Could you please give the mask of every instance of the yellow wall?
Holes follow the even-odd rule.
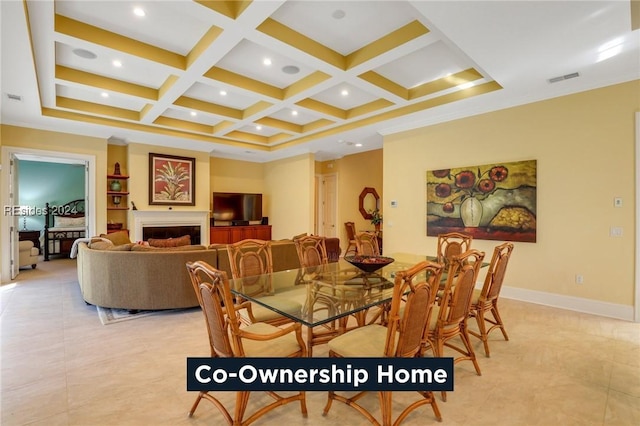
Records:
[[[340,238],[343,254],[348,246],[348,240],[344,223],[348,221],[353,221],[357,231],[369,230],[373,232],[374,227],[369,220],[363,218],[359,210],[359,195],[365,187],[375,188],[380,197],[379,204],[384,219],[383,186],[383,149],[378,149],[357,154],[353,154],[336,160],[322,162],[317,169],[320,174],[337,174],[338,178],[337,224],[338,228],[337,234]]]
[[[265,164],[265,188],[270,200],[269,219],[272,226],[272,236],[273,240],[289,238],[295,235],[313,232],[314,200],[314,186],[315,164],[312,155],[306,154]]]
[[[137,165],[129,170],[129,202],[134,201],[138,209],[151,211],[166,210],[205,211],[210,211],[209,175],[210,171],[209,154],[205,152],[189,151],[181,149],[162,147],[136,143],[128,143],[128,164]],[[195,191],[195,206],[175,206],[149,205],[149,153],[156,153],[196,158],[195,170],[196,174]],[[129,223],[133,223],[132,212],[129,216]]]
[[[268,217],[270,204],[268,194],[265,194],[264,175],[264,165],[260,163],[256,163],[244,161],[216,158],[210,157],[210,180],[209,209],[212,210],[212,192],[263,193],[263,215]]]
[[[427,170],[533,159],[537,159],[537,243],[517,243],[509,269],[506,285],[514,287],[632,306],[634,302],[634,151],[634,113],[640,110],[640,81],[627,83],[445,123],[384,137],[384,184],[386,200],[398,200],[398,207],[385,209],[384,236],[385,252],[404,251],[428,254],[435,254],[436,238],[426,236],[425,178]],[[490,254],[497,242],[477,240],[474,245]],[[610,226],[621,226],[625,230],[622,238],[609,238]],[[623,208],[614,208],[613,197],[623,197]],[[584,275],[584,285],[575,284],[575,274]]]

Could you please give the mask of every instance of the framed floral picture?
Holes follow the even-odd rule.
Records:
[[[454,231],[467,233],[478,239],[510,241],[536,242],[536,192],[537,164],[536,160],[523,161],[427,171],[426,182],[427,218],[427,236],[436,236],[440,234]]]
[[[195,158],[168,155],[153,153],[149,153],[149,205],[176,205],[195,206]]]

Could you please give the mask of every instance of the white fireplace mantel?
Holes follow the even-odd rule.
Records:
[[[134,220],[133,233],[130,238],[133,241],[138,241],[143,239],[143,227],[200,226],[200,238],[201,244],[205,246],[209,244],[209,211],[183,211],[179,210],[157,211],[149,211],[133,210],[133,217]]]

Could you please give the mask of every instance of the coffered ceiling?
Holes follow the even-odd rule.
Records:
[[[178,0],[170,1],[2,1],[2,119],[4,123],[103,137],[114,143],[144,143],[210,152],[215,156],[266,162],[311,151],[324,160],[380,147],[383,134],[639,78],[639,30],[632,31],[631,4],[627,1],[512,2],[474,1],[202,1]]]

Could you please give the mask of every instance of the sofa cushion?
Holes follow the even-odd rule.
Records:
[[[124,244],[118,245],[114,245],[111,241],[105,240],[95,240],[88,245],[93,250],[98,250],[121,251],[130,251],[132,247],[135,243]]]
[[[113,242],[114,245],[129,244],[131,243],[129,236],[127,231],[119,231],[115,232],[106,234],[100,234],[100,238],[105,238]]]
[[[108,249],[108,250],[113,251],[130,251],[134,245],[137,245],[134,243],[130,243],[128,244],[114,245],[114,246]]]
[[[191,244],[191,239],[190,235],[185,235],[177,238],[159,239],[155,239],[151,238],[147,240],[150,246],[155,247],[171,247],[186,246]]]
[[[106,250],[116,246],[110,240],[106,241],[100,240],[96,240],[95,242],[91,242],[89,246],[91,249],[96,250]]]

